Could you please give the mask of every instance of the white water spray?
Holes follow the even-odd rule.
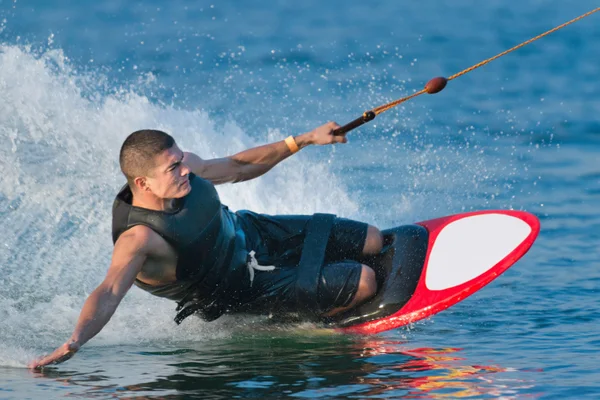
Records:
[[[118,167],[118,152],[124,138],[132,131],[144,128],[162,129],[173,134],[181,148],[196,152],[203,158],[225,156],[259,144],[231,121],[219,129],[205,112],[184,110],[156,105],[132,90],[112,90],[113,94],[106,94],[105,79],[101,74],[75,72],[60,50],[49,50],[39,55],[24,47],[0,45],[0,269],[0,366],[24,366],[32,357],[61,344],[70,336],[84,300],[103,278],[109,264],[112,247],[110,230],[112,200],[124,181]],[[245,208],[268,213],[308,213],[326,211],[354,218],[359,208],[349,197],[340,181],[329,171],[326,164],[307,164],[294,156],[260,179],[246,183],[217,187],[223,202],[235,210]],[[231,333],[232,328],[226,317],[216,323],[206,324],[192,317],[179,327],[173,323],[174,303],[156,298],[134,288],[126,297],[109,324],[90,344],[131,343],[158,340],[200,340]],[[269,139],[280,140],[283,135],[273,130]]]

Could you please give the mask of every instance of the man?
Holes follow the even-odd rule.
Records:
[[[325,215],[305,216],[269,216],[246,211],[232,212],[221,203],[213,185],[246,181],[260,176],[300,149],[311,144],[322,145],[346,142],[346,137],[332,134],[339,125],[330,122],[310,132],[278,142],[250,149],[226,158],[204,160],[195,154],[182,152],[169,135],[161,131],[145,130],[132,133],[124,142],[120,154],[120,165],[128,183],[117,195],[113,208],[113,239],[115,243],[111,264],[104,280],[86,300],[71,338],[51,354],[32,363],[32,369],[66,361],[107,324],[122,299],[133,284],[152,294],[178,301],[176,323],[194,313],[210,321],[226,313],[242,312],[283,314],[297,312],[317,318],[329,317],[352,308],[373,296],[377,289],[374,271],[357,260],[381,252],[383,239],[379,229],[364,223]]]

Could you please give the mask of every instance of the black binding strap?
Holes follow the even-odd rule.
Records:
[[[314,214],[308,223],[301,256],[299,266],[298,276],[296,286],[296,294],[298,306],[300,312],[314,315],[319,312],[318,293],[319,282],[324,261],[326,248],[335,218],[335,215],[329,214]]]
[[[178,303],[177,311],[177,315],[174,319],[177,325],[181,324],[186,318],[194,314],[198,315],[204,320],[208,322],[212,321],[220,317],[224,313],[218,308],[212,307],[214,304],[214,302],[208,305],[198,302],[191,301],[186,303]]]

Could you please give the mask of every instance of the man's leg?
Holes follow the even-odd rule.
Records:
[[[337,307],[323,314],[324,317],[329,317],[353,308],[373,297],[377,292],[377,285],[375,273],[373,269],[366,265],[362,264],[361,272],[357,290],[351,301],[348,305],[341,307]],[[383,247],[383,236],[380,230],[374,226],[370,225],[368,227],[364,245],[362,251],[363,256],[375,255],[380,253]]]
[[[374,296],[377,291],[377,286],[375,272],[369,267],[363,264],[357,291],[352,300],[347,306],[335,308],[322,315],[328,317],[335,315],[341,312],[346,311],[364,302]]]
[[[367,234],[362,252],[363,255],[374,255],[380,253],[383,247],[383,236],[380,230],[373,226],[369,225],[367,230]]]
[[[324,291],[323,308],[327,310],[323,315],[329,316],[354,307],[374,296],[378,289],[374,271],[369,266],[353,260],[380,253],[383,246],[383,237],[379,229],[362,222],[338,218],[334,224],[328,245],[326,261],[321,282],[321,290]],[[269,216],[245,212],[243,216],[250,239],[250,246],[257,251],[257,259],[260,265],[293,265],[299,261],[305,237],[305,227],[312,216]],[[264,272],[255,277],[254,289],[259,289],[261,277],[277,280],[284,277],[279,273],[274,274]],[[284,284],[279,292],[288,293],[293,297],[292,281]],[[263,289],[271,292],[273,281]]]

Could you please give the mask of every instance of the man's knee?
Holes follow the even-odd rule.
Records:
[[[361,273],[357,290],[351,301],[348,305],[335,308],[322,315],[328,318],[339,313],[350,309],[366,301],[374,296],[377,291],[377,286],[375,272],[369,267],[365,265],[361,265]]]
[[[377,285],[376,276],[374,270],[366,265],[362,265],[361,274],[358,287],[353,303],[357,304],[368,299],[372,297],[376,294],[377,290]]]
[[[368,227],[367,234],[363,251],[363,255],[370,255],[377,254],[382,251],[383,245],[383,236],[380,230],[373,226],[369,225]]]

